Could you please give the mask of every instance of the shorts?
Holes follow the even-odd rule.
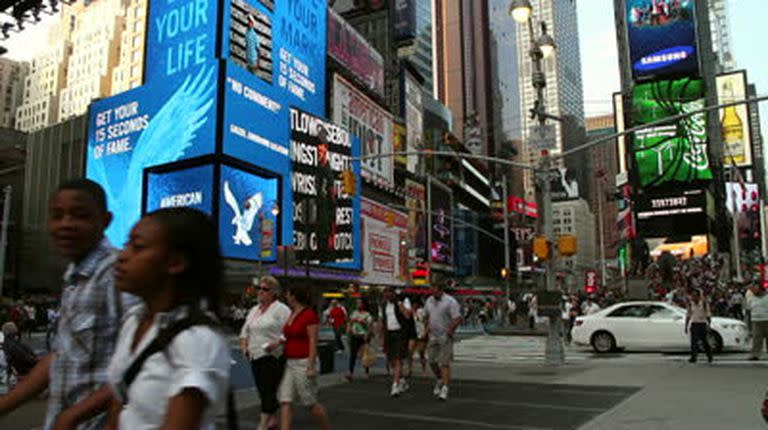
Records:
[[[453,340],[447,337],[441,338],[430,337],[427,346],[427,353],[430,363],[435,363],[441,366],[449,366],[453,358]]]
[[[292,403],[296,402],[304,406],[311,406],[318,403],[318,391],[317,376],[311,377],[307,377],[307,371],[309,360],[305,359],[288,359],[286,365],[283,377],[278,389],[277,397],[280,403]]]
[[[385,341],[387,356],[388,360],[404,359],[407,357],[408,351],[408,343],[405,337],[402,330],[398,330],[394,331],[387,331],[385,335]]]

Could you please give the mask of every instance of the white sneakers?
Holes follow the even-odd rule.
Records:
[[[400,389],[397,383],[393,383],[391,388],[391,392],[390,393],[391,397],[398,397],[401,393]]]
[[[434,387],[433,392],[433,396],[437,397],[438,396],[439,396],[441,392],[442,384],[440,381],[437,381]]]
[[[410,387],[408,383],[406,378],[401,378],[400,380],[399,391],[402,393],[404,393],[408,391]]]
[[[438,396],[438,399],[442,401],[446,401],[448,398],[449,389],[447,385],[443,385],[440,390],[440,392]]]

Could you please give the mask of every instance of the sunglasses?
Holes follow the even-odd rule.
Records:
[[[268,287],[259,287],[258,290],[266,292],[268,292],[272,291],[272,289]]]

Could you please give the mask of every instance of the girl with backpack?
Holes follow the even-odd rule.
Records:
[[[206,214],[190,208],[160,209],[145,216],[133,227],[128,241],[118,258],[115,274],[116,284],[120,290],[138,296],[144,302],[127,313],[108,373],[115,395],[109,414],[109,429],[197,429],[214,430],[217,410],[232,397],[229,390],[230,350],[226,339],[219,330],[219,313],[222,279],[222,265],[216,229]]]

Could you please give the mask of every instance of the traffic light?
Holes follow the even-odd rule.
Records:
[[[550,257],[549,242],[547,238],[543,236],[535,237],[533,244],[533,249],[534,253],[538,259],[545,261],[549,259]]]
[[[560,255],[567,256],[571,256],[577,254],[577,240],[576,236],[570,235],[563,235],[559,237],[558,244],[558,251]]]
[[[500,272],[502,280],[503,279],[508,279],[510,275],[510,269],[505,267],[503,268],[502,268]]]
[[[395,223],[395,214],[392,212],[386,212],[385,216],[387,227],[390,228],[394,227]]]
[[[354,196],[356,193],[356,177],[353,171],[349,169],[342,171],[342,189],[344,193],[350,196]]]

